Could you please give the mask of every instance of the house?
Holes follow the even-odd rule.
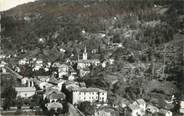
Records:
[[[77,88],[73,88],[72,93],[72,103],[75,104],[79,104],[77,103],[85,101],[94,102],[96,101],[101,102],[107,102],[107,91],[97,88],[89,88],[83,87],[79,87]]]
[[[152,113],[153,114],[159,112],[159,109],[156,107],[152,105],[148,104],[146,107],[146,111]]]
[[[135,102],[136,103],[130,104],[128,106],[128,110],[130,110],[131,114],[131,116],[143,116],[145,114],[143,113],[142,112],[138,104]]]
[[[75,76],[73,75],[69,75],[68,78],[68,80],[74,80],[75,78]]]
[[[144,116],[145,115],[146,107],[146,102],[142,99],[137,99],[137,100],[133,102],[133,103],[128,105],[128,107],[131,113],[131,116]]]
[[[146,110],[146,102],[142,99],[137,99],[136,101],[140,108],[145,112]]]
[[[17,92],[17,96],[19,96],[23,98],[27,98],[32,96],[35,95],[36,91],[36,88],[34,87],[15,87],[15,89]]]
[[[47,82],[44,82],[41,81],[37,82],[38,87],[43,90],[54,86],[54,85]]]
[[[63,78],[63,76],[68,76],[69,70],[69,66],[65,64],[61,64],[58,62],[55,63],[51,66],[57,68],[58,73],[58,77],[61,78]]]
[[[19,62],[19,65],[24,65],[28,63],[29,63],[27,58],[22,58],[24,59],[19,60],[18,64]]]
[[[34,82],[32,78],[25,77],[21,79],[21,83],[22,85],[26,85],[28,87],[34,87]]]
[[[55,89],[50,88],[49,87],[43,95],[43,99],[45,99],[49,100],[50,104],[52,102],[56,102],[58,100],[64,100],[66,97],[67,96],[63,93]]]
[[[56,111],[59,109],[63,110],[61,109],[63,109],[63,105],[61,103],[57,102],[51,102],[53,103],[48,103],[45,105],[47,108],[49,112],[52,108],[53,109]]]
[[[78,88],[79,87],[79,83],[74,81],[66,81],[63,86],[64,86],[64,87],[67,91],[72,92],[72,91],[74,88]]]
[[[6,64],[3,62],[1,62],[0,65],[0,72],[4,73],[8,72],[7,71],[5,67]]]
[[[120,98],[119,105],[119,106],[123,108],[127,107],[130,103],[130,101],[124,98],[122,98],[121,100]]]
[[[37,76],[37,80],[44,82],[48,82],[50,78],[50,76]]]
[[[94,114],[94,116],[119,116],[119,112],[114,109],[114,108],[106,106],[107,107],[101,107],[96,110]]]
[[[179,108],[180,113],[184,114],[184,101],[180,101],[180,110]]]
[[[59,80],[55,78],[50,78],[50,80],[48,82],[56,86],[54,87],[60,91],[62,90],[62,88],[63,84],[67,81],[66,80],[60,79]]]
[[[160,108],[159,113],[165,116],[172,116],[172,112],[168,110],[162,109],[161,110]]]
[[[63,78],[63,76],[68,76],[69,70],[69,66],[65,64],[63,64],[58,67],[58,71],[59,75],[58,74],[59,78]]]
[[[90,69],[89,68],[86,68],[79,70],[79,73],[80,77],[83,77],[90,73]]]

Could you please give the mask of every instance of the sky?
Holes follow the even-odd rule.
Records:
[[[14,7],[18,5],[19,5],[30,2],[34,2],[36,0],[0,0],[0,11],[5,11]]]

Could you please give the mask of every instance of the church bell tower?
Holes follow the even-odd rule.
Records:
[[[87,60],[87,53],[86,46],[83,53],[83,60]]]

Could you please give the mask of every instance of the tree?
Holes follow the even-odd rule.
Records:
[[[10,86],[6,88],[2,94],[2,98],[5,98],[5,101],[3,103],[3,108],[6,109],[4,110],[9,109],[9,107],[14,105],[15,104],[15,100],[17,93],[13,87],[11,86]]]
[[[51,110],[50,108],[49,115],[49,116],[53,116],[55,114],[55,110],[52,108]]]
[[[16,103],[17,101],[16,106],[17,104],[17,109],[21,109],[21,108],[23,104],[23,99],[20,97],[18,97]]]
[[[85,101],[83,103],[82,101],[79,105],[79,110],[80,110],[86,115],[92,115],[94,112],[94,107],[89,103],[91,102]]]

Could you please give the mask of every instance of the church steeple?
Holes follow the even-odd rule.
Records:
[[[86,45],[83,53],[83,60],[87,60],[87,54]]]

